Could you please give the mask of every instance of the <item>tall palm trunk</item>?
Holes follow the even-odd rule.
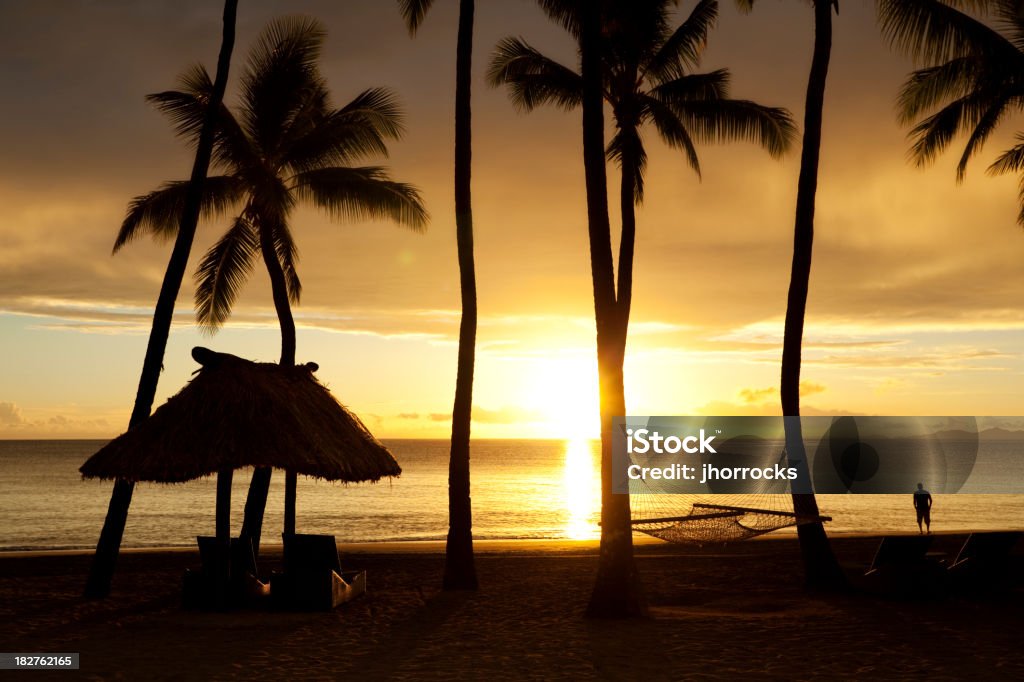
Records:
[[[612,418],[625,415],[623,368],[625,344],[625,325],[616,304],[615,279],[608,208],[604,140],[604,125],[600,47],[601,15],[599,3],[585,2],[580,5],[580,37],[583,125],[583,148],[586,189],[590,254],[597,335],[601,430],[601,477],[602,485],[601,538],[597,578],[587,609],[587,616],[612,618],[639,615],[645,611],[634,559],[628,495],[615,495],[612,488]]]
[[[201,131],[179,228],[158,297],[135,401],[128,428],[136,427],[149,416],[155,396],[174,312],[174,308],[187,265],[199,218],[204,184],[208,170],[214,141],[217,115],[226,87],[234,42],[237,0],[224,0],[222,39],[213,90]],[[109,594],[134,488],[133,482],[117,479],[114,485],[107,513],[84,590],[87,597],[102,598]]]
[[[472,532],[472,513],[470,491],[470,439],[477,314],[477,299],[475,273],[471,200],[471,65],[474,13],[474,0],[461,0],[457,43],[455,125],[455,214],[462,314],[460,327],[456,386],[453,410],[449,473],[449,530],[447,538],[443,588],[448,589],[476,589],[478,584],[474,562]]]
[[[275,249],[272,233],[268,227],[261,222],[259,227],[261,254],[270,279],[273,299],[281,331],[282,347],[279,365],[292,367],[295,363],[296,345],[296,328],[289,301],[286,279]],[[256,467],[252,475],[245,505],[241,537],[251,540],[255,556],[258,556],[263,522],[272,474],[271,467]]]
[[[787,417],[800,417],[800,385],[802,341],[812,257],[815,207],[822,128],[824,98],[832,41],[832,0],[814,0],[815,28],[814,50],[806,98],[804,130],[795,222],[793,257],[785,323],[781,375],[781,395],[783,414]],[[807,583],[813,587],[836,588],[846,583],[833,554],[822,524],[818,522],[798,525],[798,534]],[[790,458],[801,467],[801,475],[810,478],[806,466],[806,456],[799,419],[785,419],[787,452]],[[793,494],[794,512],[801,516],[818,516],[818,506],[813,493]]]
[[[636,228],[635,205],[636,183],[636,163],[635,150],[624,148],[621,161],[622,170],[620,188],[621,224],[621,235],[618,264],[619,270],[618,276],[617,303],[622,324],[627,332],[631,305]]]

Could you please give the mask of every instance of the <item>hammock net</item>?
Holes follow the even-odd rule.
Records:
[[[629,481],[633,529],[669,542],[702,544],[723,543],[747,539],[785,528],[832,520],[822,515],[798,515],[794,510],[788,482],[780,478],[753,478],[711,475],[708,470],[712,465],[726,469],[733,467],[787,467],[788,463],[785,451],[784,432],[777,428],[778,433],[770,433],[766,436],[743,435],[716,442],[714,454],[700,454],[695,464],[704,477],[697,489],[672,480],[646,477]],[[670,467],[678,462],[678,455],[646,453],[630,457],[633,463],[655,468]],[[646,426],[657,428],[657,418],[647,418]],[[781,422],[775,420],[771,425],[781,428]]]
[[[795,514],[791,494],[786,493],[787,484],[778,480],[764,479],[756,481],[717,481],[712,489],[717,494],[672,494],[665,491],[674,489],[670,481],[642,479],[630,481],[632,519],[633,529],[669,542],[703,544],[732,542],[799,525],[831,521],[830,517]],[[765,442],[761,445],[765,463],[786,462],[780,443]]]
[[[832,519],[825,516],[799,516],[793,512],[791,495],[785,494],[715,495],[698,496],[680,495],[635,494],[631,496],[633,514],[633,529],[666,541],[676,543],[713,544],[743,540],[785,528],[807,523],[824,522]]]

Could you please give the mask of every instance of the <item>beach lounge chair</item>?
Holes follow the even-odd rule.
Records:
[[[870,566],[864,575],[864,584],[871,591],[894,597],[915,597],[936,596],[946,591],[947,581],[942,560],[928,553],[934,537],[930,535],[915,535],[913,536],[889,536],[882,538]]]
[[[903,566],[924,561],[933,539],[932,535],[918,535],[916,536],[891,536],[883,537],[876,551],[871,565],[865,575],[881,571],[894,566]]]
[[[284,571],[271,576],[271,596],[274,607],[286,610],[329,610],[358,596],[366,590],[366,571],[342,571],[335,538],[329,535],[283,534]]]
[[[251,539],[232,538],[226,556],[223,547],[213,536],[197,536],[201,567],[198,571],[189,570],[185,571],[183,601],[186,608],[207,609],[257,605],[269,597],[270,587],[259,580]]]
[[[1000,531],[996,532],[975,532],[968,537],[948,570],[958,590],[970,592],[993,591],[1008,588],[1013,581],[1010,553],[1024,534],[1018,531]]]

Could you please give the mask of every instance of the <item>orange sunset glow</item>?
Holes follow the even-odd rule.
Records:
[[[170,245],[143,238],[113,257],[109,251],[128,200],[165,180],[187,176],[190,154],[141,95],[171,86],[187,55],[212,63],[217,7],[196,4],[189,14],[140,3],[118,12],[73,6],[55,15],[34,3],[8,8],[2,30],[8,56],[24,70],[5,73],[3,156],[0,160],[0,321],[7,350],[0,359],[0,438],[110,437],[126,426],[154,300]],[[911,63],[884,45],[868,3],[847,3],[836,31],[826,110],[815,246],[804,353],[805,413],[1014,414],[1024,411],[1019,386],[1024,336],[1024,235],[1016,224],[1016,179],[985,176],[986,151],[957,187],[952,152],[924,170],[906,162],[906,130],[896,122],[893,99]],[[299,2],[287,10],[319,16],[328,27],[322,70],[338,101],[376,84],[394,88],[405,113],[406,133],[386,161],[394,176],[419,186],[432,219],[423,235],[380,221],[336,220],[303,206],[293,219],[304,289],[296,314],[299,359],[319,362],[321,378],[382,437],[445,437],[449,432],[459,310],[450,178],[451,102],[434,92],[438,72],[450,70],[448,34],[455,8],[441,5],[413,44],[388,3]],[[793,151],[777,162],[749,142],[701,146],[702,179],[689,169],[681,155],[651,136],[645,201],[639,210],[635,292],[626,368],[627,406],[632,414],[775,414],[798,157]],[[477,437],[577,437],[597,434],[594,332],[577,115],[547,109],[517,114],[505,92],[475,81],[474,201],[480,317],[473,434]],[[723,8],[701,68],[730,67],[735,95],[802,113],[803,71],[811,43],[809,18],[800,3],[769,3],[759,9],[760,20]],[[183,285],[156,403],[180,388],[195,368],[187,352],[197,343],[256,359],[275,360],[279,341],[265,273],[256,269],[225,327],[211,338],[193,326],[191,279]],[[572,41],[523,2],[479,11],[477,73],[482,73],[493,44],[504,35],[524,35],[551,56],[573,63]],[[251,7],[239,18],[239,44],[245,46],[278,9]],[[201,222],[190,270],[224,225]],[[1007,124],[989,143],[992,150],[1008,146],[1014,126]],[[45,23],[53,48],[39,53],[34,36]],[[96,50],[116,37],[122,49]]]
[[[0,3],[0,671],[75,670],[96,680],[914,680],[1024,680],[1024,391],[1024,0],[38,0]]]

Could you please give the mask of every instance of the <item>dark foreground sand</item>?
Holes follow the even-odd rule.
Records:
[[[694,549],[660,544],[639,546],[637,556],[653,617],[644,620],[597,622],[582,618],[596,564],[595,548],[568,543],[484,545],[477,559],[482,589],[474,594],[442,594],[438,588],[443,559],[436,551],[366,550],[344,553],[346,566],[369,570],[370,594],[331,613],[295,614],[240,612],[225,614],[184,612],[178,606],[182,570],[198,561],[192,552],[139,552],[122,555],[113,597],[97,603],[78,598],[89,556],[75,555],[0,556],[0,651],[81,652],[81,676],[92,679],[352,679],[622,679],[626,680],[771,678],[794,679],[1024,679],[1024,591],[1018,587],[995,598],[898,601],[862,596],[811,596],[802,591],[796,541],[764,539],[716,549]],[[834,542],[840,560],[852,570],[869,564],[877,539],[845,538]],[[9,677],[68,679],[74,672],[5,674]],[[935,548],[955,552],[963,536],[941,536]],[[270,550],[268,568],[279,558]]]

